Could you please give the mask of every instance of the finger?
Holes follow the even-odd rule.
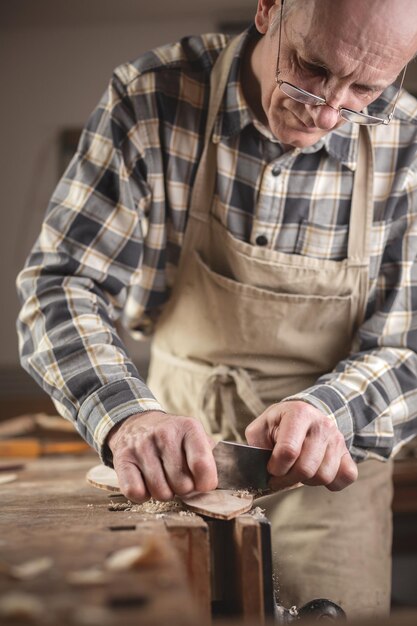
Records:
[[[141,445],[140,456],[137,461],[147,489],[153,498],[162,501],[166,501],[170,500],[174,497],[174,493],[169,484],[160,459],[153,445],[148,440]]]
[[[218,481],[217,476],[217,470],[210,443],[207,439],[206,434],[202,426],[198,423],[193,423],[189,429],[185,432],[183,440],[183,448],[186,458],[188,467],[194,483],[194,490],[199,491],[209,491],[215,489]]]
[[[245,436],[247,441],[249,445],[271,449],[273,448],[274,443],[271,439],[269,431],[267,419],[265,413],[267,412],[264,412],[249,424],[245,430]]]
[[[147,489],[139,469],[133,462],[122,460],[118,461],[117,456],[114,460],[114,468],[117,474],[121,492],[130,500],[137,503],[142,503],[150,498],[150,494]]]
[[[302,446],[299,457],[291,469],[294,478],[307,485],[320,485],[327,484],[333,481],[338,470],[341,456],[346,449],[344,440],[342,435],[333,422],[326,418],[312,424]]]
[[[145,456],[146,450],[141,449],[144,465],[148,462],[153,463],[152,457],[156,455],[160,462],[163,474],[172,494],[183,495],[190,493],[194,490],[194,483],[187,464],[187,460],[184,452],[182,448],[182,442],[183,434],[177,423],[174,427],[160,429],[154,436],[151,443],[148,441],[146,445],[149,448],[147,457]],[[160,473],[158,480],[162,480]]]
[[[345,488],[354,482],[355,482],[358,476],[358,469],[356,464],[353,460],[348,450],[341,458],[340,465],[336,477],[332,482],[325,486],[331,491],[339,491]]]
[[[311,421],[308,417],[300,418],[296,415],[292,415],[289,419],[282,419],[278,427],[275,431],[275,443],[270,460],[268,464],[268,471],[274,476],[284,477],[287,474],[297,461],[301,453],[302,448],[309,429],[311,425]]]
[[[316,473],[310,477],[306,477],[303,481],[304,484],[311,486],[315,486],[322,485],[327,486],[335,480],[340,467],[341,457],[340,451],[338,450],[338,446],[330,442],[326,449],[322,462],[317,469]]]
[[[335,424],[331,422],[324,422],[325,430],[322,439],[325,440],[326,436],[326,428],[328,436],[327,439],[325,453],[321,462],[314,475],[303,480],[305,484],[313,486],[318,485],[330,485],[336,478],[339,470],[342,457],[348,452],[346,446],[344,438],[342,434],[337,428]]]
[[[187,465],[187,461],[181,448],[178,445],[174,448],[173,448],[170,455],[166,455],[161,459],[165,475],[166,475],[168,483],[173,493],[180,496],[188,494],[194,490],[194,482]]]

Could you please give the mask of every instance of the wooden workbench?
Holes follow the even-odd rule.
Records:
[[[204,626],[210,623],[212,614],[231,615],[241,622],[263,625],[273,612],[273,599],[269,525],[264,518],[243,515],[232,522],[213,521],[199,516],[174,513],[155,515],[119,510],[108,510],[112,502],[122,502],[118,498],[89,486],[85,480],[86,471],[98,462],[97,456],[90,452],[81,457],[57,457],[23,461],[24,466],[13,483],[0,485],[0,625],[13,623],[2,613],[2,606],[10,594],[28,594],[30,600],[36,598],[38,615],[35,622],[22,619],[19,624],[105,626],[198,624]],[[106,572],[106,579],[99,584],[74,584],[73,574],[103,567],[108,556],[123,547],[157,545],[156,558],[131,571]],[[394,515],[415,519],[415,461],[396,463]],[[52,565],[47,571],[25,580],[13,577],[7,569],[44,557],[51,558]],[[410,536],[403,537],[401,547],[408,552],[415,546],[415,521],[410,526]],[[394,534],[394,547],[399,543]]]
[[[0,486],[0,624],[8,624],[4,608],[11,594],[22,593],[37,601],[37,624],[124,626],[143,624],[147,626],[203,624],[210,624],[212,607],[220,613],[256,619],[257,624],[261,625],[273,610],[272,574],[269,552],[269,524],[250,515],[241,516],[232,522],[212,521],[184,513],[150,514],[108,509],[118,498],[87,485],[85,478],[86,471],[97,462],[97,457],[89,453],[81,458],[69,457],[42,458],[25,462],[15,481]],[[74,573],[102,569],[108,557],[116,551],[129,546],[152,546],[152,559],[128,571],[106,571],[104,579],[95,584],[74,584]],[[49,570],[24,580],[12,576],[9,569],[45,556],[53,561]],[[32,623],[29,618],[18,623]]]

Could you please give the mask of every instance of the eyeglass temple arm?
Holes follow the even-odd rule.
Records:
[[[280,17],[279,29],[278,50],[277,54],[276,75],[276,80],[278,83],[278,77],[280,72],[279,67],[280,52],[281,46],[281,38],[282,30],[283,14],[284,0],[281,0]]]
[[[408,62],[404,67],[402,73],[402,75],[399,87],[396,96],[391,113],[389,115],[386,121],[387,124],[392,120],[401,92],[405,77],[408,64]]]

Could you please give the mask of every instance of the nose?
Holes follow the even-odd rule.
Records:
[[[313,106],[309,107],[309,112],[314,122],[315,126],[321,130],[330,130],[335,127],[339,120],[339,113],[338,109],[327,104],[317,106]]]

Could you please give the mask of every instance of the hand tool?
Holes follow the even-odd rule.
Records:
[[[259,495],[270,493],[277,491],[285,491],[294,489],[302,486],[303,484],[299,482],[288,487],[278,488],[271,487],[269,482],[272,476],[267,469],[268,464],[273,450],[229,441],[221,441],[213,448],[213,455],[215,459],[218,475],[218,484],[217,489],[229,489],[257,491]]]
[[[213,453],[217,467],[218,477],[218,489],[241,489],[256,490],[262,492],[269,491],[268,483],[271,476],[266,469],[273,450],[227,441],[221,441],[213,448]]]

